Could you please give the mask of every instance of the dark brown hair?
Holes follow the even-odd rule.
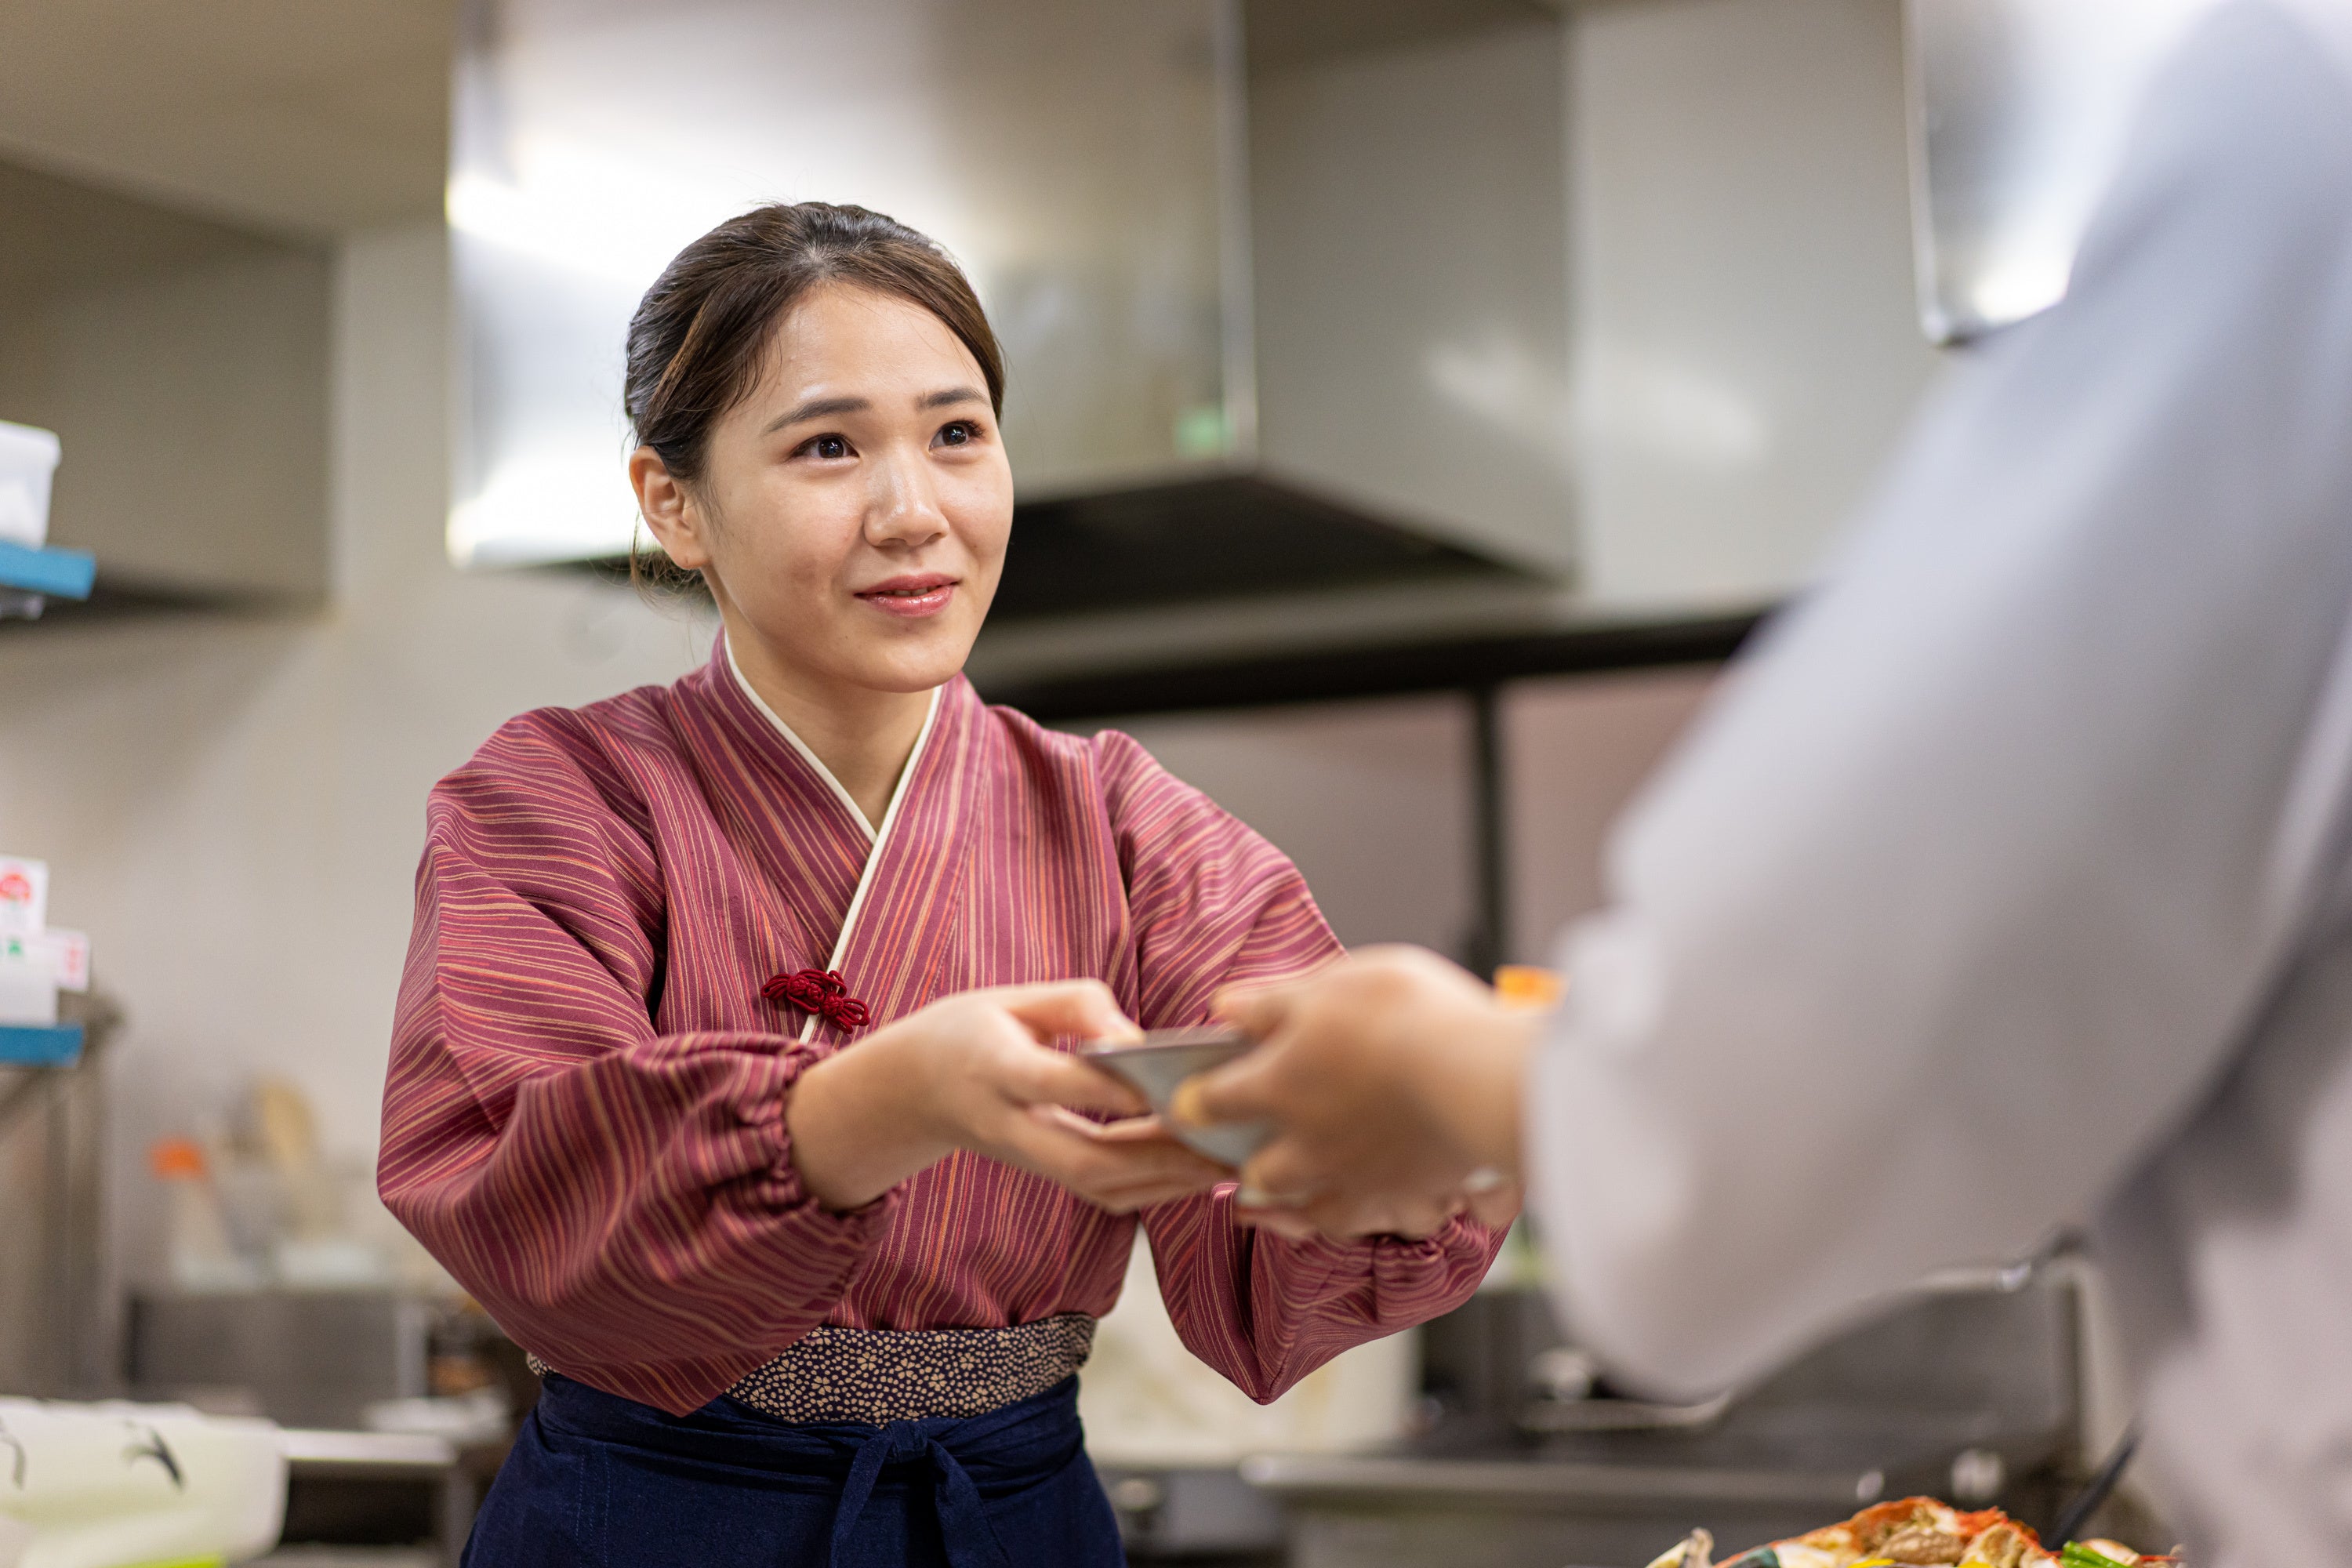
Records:
[[[952,331],[979,363],[992,406],[1001,414],[1005,383],[1002,352],[978,298],[961,270],[935,242],[901,224],[862,207],[808,202],[764,205],[719,225],[681,250],[643,298],[627,330],[624,402],[638,442],[656,451],[672,475],[689,487],[702,480],[711,426],[751,392],[778,321],[811,289],[827,282],[851,283],[927,309]]]

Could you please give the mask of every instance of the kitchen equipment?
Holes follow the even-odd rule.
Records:
[[[1566,405],[1570,378],[1560,20],[1540,3],[1430,7],[1429,47],[1369,78],[1326,47],[1325,8],[1287,0],[488,0],[468,9],[456,69],[448,197],[465,401],[448,551],[469,567],[621,556],[642,536],[615,456],[623,331],[638,298],[680,246],[754,203],[782,198],[858,202],[934,237],[967,268],[990,310],[1011,369],[1003,426],[1020,507],[996,623],[1097,609],[1111,581],[1124,607],[1323,590],[1495,592],[1544,604],[1576,563]],[[1251,79],[1247,37],[1288,20],[1279,83]],[[693,73],[646,75],[647,58],[695,59]]]
[[[138,1294],[130,1302],[130,1374],[135,1389],[145,1394],[209,1402],[236,1400],[291,1426],[359,1429],[373,1405],[425,1395],[436,1304],[397,1290],[372,1289],[275,1289]]]
[[[2136,1454],[2141,1437],[2136,1423],[2126,1427],[2095,1474],[2061,1512],[2048,1537],[2052,1542],[2061,1543],[2074,1540],[2115,1490]]]
[[[278,1541],[287,1499],[288,1462],[279,1428],[267,1421],[207,1416],[185,1406],[119,1403],[76,1405],[0,1398],[0,1562],[47,1568],[121,1568],[121,1564],[218,1563],[254,1555]]]
[[[282,1435],[289,1470],[288,1499],[282,1541],[289,1550],[272,1554],[266,1562],[300,1562],[314,1568],[383,1561],[386,1567],[430,1563],[440,1568],[457,1568],[484,1491],[495,1471],[500,1449],[469,1452],[435,1435],[289,1428]],[[396,1542],[425,1546],[421,1552],[383,1550]]]
[[[1236,1169],[1273,1136],[1274,1127],[1268,1122],[1227,1123],[1203,1127],[1183,1126],[1169,1119],[1170,1105],[1178,1088],[1186,1079],[1221,1066],[1251,1049],[1255,1042],[1235,1031],[1213,1028],[1152,1031],[1137,1043],[1088,1045],[1084,1053],[1087,1059],[1121,1079],[1144,1095],[1172,1135],[1195,1152]]]
[[[1368,1455],[1264,1455],[1244,1462],[1241,1477],[1285,1504],[1292,1568],[1559,1568],[1558,1564],[1644,1562],[1697,1525],[1741,1545],[1793,1536],[1868,1503],[1914,1493],[1947,1496],[1965,1507],[1997,1505],[2031,1523],[2048,1524],[2070,1491],[2067,1468],[2077,1446],[2077,1310],[2074,1276],[2063,1266],[1951,1276],[1817,1347],[1717,1406],[1669,1408],[1612,1396],[1604,1382],[1577,1399],[1577,1380],[1541,1377],[1561,1336],[1531,1292],[1487,1292],[1474,1300],[1465,1322],[1442,1318],[1423,1330],[1431,1384],[1450,1412],[1429,1436],[1398,1450]]]
[[[1130,1466],[1097,1460],[1095,1465],[1118,1521],[1123,1543],[1130,1561],[1174,1558],[1194,1563],[1213,1554],[1222,1563],[1229,1554],[1242,1557],[1244,1564],[1277,1562],[1285,1532],[1282,1510],[1276,1500],[1241,1479],[1234,1466]]]
[[[1275,1552],[1281,1547],[1284,1523],[1278,1501],[1242,1482],[1235,1466],[1254,1453],[1348,1454],[1391,1446],[1410,1431],[1417,1405],[1418,1335],[1410,1331],[1360,1345],[1317,1369],[1269,1405],[1259,1405],[1184,1347],[1161,1299],[1148,1238],[1138,1234],[1118,1304],[1098,1324],[1091,1357],[1080,1375],[1080,1406],[1090,1456],[1107,1489],[1130,1558]]]
[[[167,1254],[170,1279],[175,1287],[195,1292],[256,1289],[260,1283],[259,1271],[236,1250],[218,1192],[212,1180],[211,1163],[203,1147],[192,1139],[170,1138],[158,1141],[149,1151],[149,1171],[170,1193]]]

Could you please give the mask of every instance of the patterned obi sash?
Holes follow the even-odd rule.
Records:
[[[1088,1358],[1097,1320],[1083,1314],[1068,1314],[1007,1328],[877,1331],[821,1325],[729,1389],[728,1395],[763,1414],[792,1423],[855,1422],[880,1426],[898,1421],[981,1415],[1041,1394],[1072,1376]]]
[[[1074,1375],[1088,1358],[1097,1321],[1086,1314],[1068,1314],[1007,1328],[886,1331],[821,1325],[727,1390],[726,1396],[780,1421],[797,1424],[850,1422],[883,1426],[890,1422],[982,1415],[1041,1394]],[[534,1373],[545,1377],[547,1364],[532,1354],[528,1359]]]

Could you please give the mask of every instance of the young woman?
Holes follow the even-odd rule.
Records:
[[[542,1396],[484,1506],[468,1557],[478,1565],[1118,1563],[1116,1526],[1081,1448],[1073,1376],[1117,1290],[1139,1217],[1171,1315],[1189,1346],[1255,1397],[1269,1400],[1339,1352],[1450,1310],[1475,1288],[1500,1235],[1436,1206],[1352,1241],[1286,1237],[1246,1226],[1224,1173],[1169,1140],[1119,1086],[1067,1053],[1076,1041],[1204,1021],[1219,987],[1302,974],[1339,950],[1287,860],[1115,732],[1076,740],[982,703],[959,673],[994,591],[1012,519],[998,345],[965,279],[928,240],[871,212],[812,204],[754,210],[688,247],[647,294],[629,331],[626,402],[639,443],[629,467],[646,521],[673,563],[707,580],[723,627],[709,666],[671,685],[512,721],[434,792],[387,1091],[380,1186],[386,1203],[547,1370]]]

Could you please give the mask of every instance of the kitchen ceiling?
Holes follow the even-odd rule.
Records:
[[[0,6],[0,158],[259,229],[315,237],[437,214],[445,181],[449,63],[457,0],[16,0]]]

